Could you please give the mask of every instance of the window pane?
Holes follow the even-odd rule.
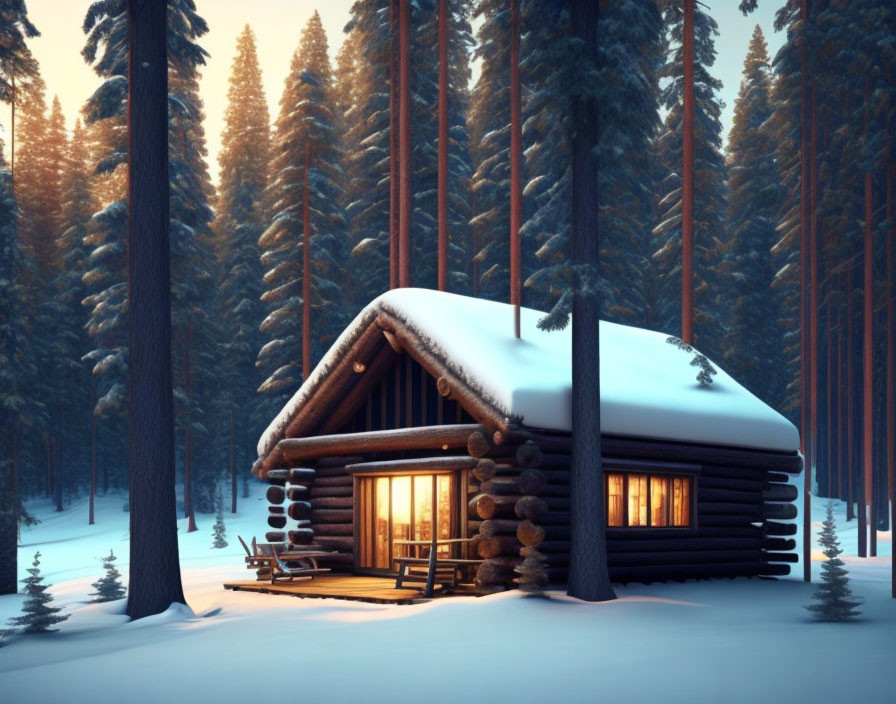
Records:
[[[628,480],[628,500],[629,526],[644,526],[648,525],[647,507],[647,475],[629,475]]]
[[[437,518],[438,530],[438,537],[442,539],[451,539],[451,528],[452,482],[452,475],[440,475],[437,477],[438,485],[438,514]],[[451,550],[451,545],[439,546],[439,554],[446,557],[450,556]]]
[[[390,545],[388,532],[389,520],[389,478],[385,477],[375,479],[375,503],[376,507],[374,532],[375,536],[375,558],[373,567],[386,569],[390,568],[390,557],[389,553]]]
[[[411,539],[411,477],[404,477],[392,477],[391,482],[392,539]],[[394,546],[394,556],[406,556],[413,553],[406,546]]]
[[[624,479],[624,475],[612,473],[607,475],[607,490],[608,526],[624,526],[624,521],[623,487]]]
[[[651,526],[660,527],[669,525],[668,506],[669,479],[666,477],[650,476],[651,492]]]
[[[685,478],[675,478],[673,481],[673,526],[686,526],[690,525],[690,481]]]

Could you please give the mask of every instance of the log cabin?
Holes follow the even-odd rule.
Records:
[[[439,556],[474,561],[476,585],[491,588],[512,587],[522,548],[536,548],[547,560],[546,574],[554,584],[566,581],[569,558],[569,472],[571,445],[571,331],[543,332],[536,327],[544,312],[522,308],[520,340],[515,338],[511,305],[429,290],[405,288],[388,291],[363,308],[260,438],[254,472],[270,483],[267,540],[299,546],[313,543],[337,553],[323,560],[331,569],[366,575],[394,575],[412,540],[446,539]],[[710,386],[699,384],[690,354],[670,343],[666,334],[602,322],[600,344],[602,465],[605,492],[606,548],[611,580],[621,583],[787,574],[794,561],[797,487],[789,480],[803,470],[797,428],[719,369]]]

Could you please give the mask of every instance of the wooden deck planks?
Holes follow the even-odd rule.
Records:
[[[326,575],[316,577],[312,580],[291,583],[285,582],[272,584],[268,581],[236,581],[223,583],[224,588],[236,591],[249,591],[267,594],[278,594],[306,598],[333,598],[375,603],[409,604],[422,598],[422,590],[406,588],[395,589],[395,578],[375,577],[347,575]],[[463,595],[476,595],[473,591],[463,590]]]

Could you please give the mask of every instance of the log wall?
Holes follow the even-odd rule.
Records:
[[[790,563],[796,562],[794,532],[796,488],[788,483],[788,475],[799,473],[800,459],[792,455],[610,438],[604,440],[605,468],[646,472],[666,466],[671,470],[686,461],[696,473],[695,527],[691,529],[607,529],[607,549],[611,580],[619,582],[789,574]],[[466,556],[483,560],[476,573],[476,584],[487,589],[511,586],[523,547],[534,547],[547,558],[547,574],[553,582],[564,583],[569,569],[569,471],[571,440],[569,434],[543,432],[489,433],[482,427],[470,432],[466,448],[452,448],[442,455],[464,457],[464,466],[471,466],[466,484],[466,535],[475,538]],[[327,457],[306,462],[307,467],[268,471],[270,536],[284,535],[295,545],[315,544],[340,553],[324,562],[329,567],[351,570],[354,564],[353,477],[347,466],[360,463],[433,456],[431,449],[406,452],[382,452],[351,456]]]

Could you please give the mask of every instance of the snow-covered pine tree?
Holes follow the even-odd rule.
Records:
[[[765,38],[758,24],[754,31],[745,63],[739,95],[734,108],[734,122],[730,133],[728,156],[730,245],[724,266],[728,274],[729,298],[732,302],[724,354],[725,369],[751,391],[773,407],[783,407],[787,370],[781,316],[780,292],[773,286],[775,272],[771,251],[778,238],[776,229],[783,196],[775,154],[777,146],[772,131],[772,82]]]
[[[527,597],[539,597],[543,598],[548,597],[544,590],[549,581],[547,573],[547,559],[536,547],[528,546],[520,549],[520,555],[524,558],[522,563],[513,570],[520,575],[514,579],[523,595]]]
[[[251,465],[250,451],[265,424],[265,411],[256,392],[261,380],[255,366],[256,355],[262,343],[259,325],[264,316],[261,300],[263,274],[258,240],[266,226],[265,194],[270,156],[270,123],[257,57],[255,35],[247,24],[238,39],[229,82],[228,100],[219,162],[220,170],[216,226],[220,275],[222,329],[221,362],[218,378],[227,400],[227,425],[231,430],[230,444],[232,451],[229,458],[232,496],[232,511],[236,510],[236,468]]]
[[[720,358],[726,317],[717,272],[726,240],[725,232],[727,204],[725,190],[726,176],[721,147],[720,99],[717,94],[722,84],[708,73],[715,61],[714,37],[719,33],[716,22],[698,2],[695,9],[694,80],[695,85],[694,154],[694,304],[695,338],[697,346],[712,358]],[[682,42],[684,13],[682,0],[662,0],[661,5],[669,36],[667,59],[659,77],[670,79],[662,94],[662,104],[668,111],[658,143],[659,153],[667,175],[661,187],[660,222],[653,230],[659,244],[654,256],[658,269],[658,321],[662,330],[680,335],[681,324],[681,176],[682,168],[684,71]]]
[[[47,591],[51,585],[42,584],[43,578],[40,574],[39,561],[40,553],[36,552],[32,566],[26,570],[32,575],[21,581],[25,584],[25,591],[27,597],[22,606],[23,616],[9,618],[10,625],[24,627],[24,633],[52,632],[58,630],[50,627],[69,618],[68,614],[60,615],[61,607],[53,607],[48,605],[54,599]]]
[[[351,44],[355,59],[345,58],[338,74],[337,103],[342,107],[345,183],[345,189],[341,200],[348,220],[348,237],[351,247],[351,278],[345,281],[351,313],[358,310],[390,286],[390,67],[393,45],[390,27],[390,5],[398,5],[394,0],[367,0],[353,4],[344,45]],[[351,87],[342,82],[346,76],[351,76]]]
[[[126,169],[127,150],[126,109],[127,82],[126,27],[123,3],[94,2],[88,10],[83,27],[87,35],[82,55],[103,81],[86,103],[84,110],[85,121],[94,143],[94,153],[91,160],[92,186],[98,210],[92,215],[84,242],[87,253],[86,270],[83,277],[86,293],[83,303],[88,309],[87,331],[90,339],[90,349],[83,359],[91,366],[95,387],[95,412],[99,425],[104,467],[125,468],[127,363],[126,282],[127,192]],[[113,485],[125,484],[126,475],[118,469],[110,479]]]
[[[411,142],[412,148],[411,285],[437,289],[437,252],[438,232],[437,209],[438,183],[438,60],[438,5],[437,0],[421,0],[410,7],[411,41],[410,70],[413,78],[411,89]],[[472,31],[468,20],[469,0],[447,0],[448,85],[448,142],[447,207],[449,242],[447,265],[447,290],[468,294],[471,247],[469,236],[470,202],[469,187],[472,170],[467,131],[468,85],[470,80],[469,55],[473,45]]]
[[[209,30],[206,23],[196,12],[194,0],[171,0],[168,4],[169,65],[169,152],[172,282],[173,379],[185,470],[193,470],[192,434],[205,432],[208,421],[203,415],[216,388],[212,375],[214,356],[214,251],[210,225],[213,215],[208,200],[214,195],[204,160],[205,152],[201,102],[198,96],[197,69],[208,55],[195,41]],[[127,77],[127,46],[125,0],[105,0],[91,4],[83,25],[88,38],[82,54],[104,81],[91,97],[84,112],[88,123],[99,123],[100,153],[96,169],[113,175],[87,241],[93,248],[85,281],[93,291],[84,301],[92,310],[88,329],[95,341],[87,359],[94,364],[94,373],[106,377],[97,402],[97,412],[121,413],[125,407],[126,344],[124,312],[126,301],[126,264],[124,239],[127,213],[123,177],[126,160],[126,130],[122,129],[126,113]],[[218,451],[215,443],[201,443],[197,465],[202,472],[214,473],[211,468],[224,459],[204,456]],[[197,499],[200,511],[213,511],[209,477],[203,474]]]
[[[28,48],[25,39],[40,36],[35,26],[29,21],[25,2],[21,0],[4,3],[4,12],[3,21],[0,25],[0,102],[12,105],[15,111],[14,93],[24,84],[38,75],[39,65]]]
[[[302,306],[310,306],[312,336],[310,340],[312,367],[341,331],[346,321],[346,309],[341,283],[346,253],[345,218],[340,204],[343,179],[339,126],[326,38],[319,16],[316,12],[305,27],[284,88],[274,141],[271,183],[269,189],[274,219],[259,240],[265,270],[263,299],[271,311],[261,324],[261,330],[268,342],[259,351],[258,364],[268,375],[259,390],[269,396],[278,407],[300,384],[302,377]],[[310,225],[310,273],[302,272],[303,212],[307,197]],[[302,282],[305,275],[310,276],[310,301],[302,301]],[[305,193],[306,147],[310,165],[308,172],[308,194]]]
[[[662,43],[662,20],[656,5],[628,0],[610,4],[601,14],[600,70],[609,77],[599,103],[601,118],[599,187],[601,244],[602,319],[631,324],[650,325],[654,306],[650,255],[652,216],[655,210],[655,156],[652,141],[659,127],[657,73]],[[535,271],[526,284],[532,291],[528,300],[537,308],[549,309],[566,285],[563,279],[568,253],[569,225],[571,216],[569,123],[570,95],[538,87],[555,85],[562,80],[564,39],[569,30],[567,10],[562,5],[523,0],[522,70],[532,88],[524,93],[523,138],[529,181],[524,190],[527,206],[522,230],[524,265],[536,255]]]
[[[54,409],[58,419],[65,419],[59,426],[60,439],[68,465],[66,471],[90,482],[87,472],[77,471],[87,467],[90,453],[91,425],[93,419],[92,378],[82,359],[91,347],[85,328],[86,314],[82,302],[86,293],[83,277],[87,263],[87,252],[84,244],[95,203],[90,187],[89,146],[86,130],[78,120],[66,156],[60,185],[62,196],[60,235],[57,242],[62,264],[52,286],[55,305],[55,334],[51,347],[51,357],[54,367]]]
[[[102,558],[103,566],[105,571],[105,575],[91,585],[96,591],[89,594],[91,596],[95,596],[94,602],[104,602],[116,600],[123,598],[126,594],[126,590],[120,580],[120,574],[114,564],[117,558],[111,548],[109,556]]]
[[[33,351],[23,315],[20,280],[24,259],[17,237],[17,207],[10,173],[3,157],[2,140],[0,140],[0,594],[16,593],[17,589],[17,541],[19,520],[23,516],[19,488],[21,437],[30,406],[26,390],[36,374]]]
[[[837,621],[850,620],[861,613],[856,609],[864,602],[853,596],[848,584],[848,572],[839,556],[842,552],[836,532],[836,522],[834,516],[833,502],[827,502],[826,515],[818,541],[827,559],[822,565],[822,581],[812,598],[819,602],[805,607],[819,621]]]
[[[480,0],[474,7],[474,18],[481,18],[474,58],[481,60],[481,74],[473,89],[468,121],[474,172],[471,187],[474,206],[472,214],[473,262],[474,290],[478,296],[500,301],[509,301],[510,161],[510,12],[505,0]],[[525,282],[532,273],[522,266],[521,277]],[[523,183],[528,181],[524,168]],[[525,243],[521,249],[528,251]],[[523,303],[527,304],[524,292]]]
[[[226,539],[226,530],[223,513],[223,499],[220,485],[215,492],[216,516],[216,520],[213,527],[213,549],[221,549],[228,546]]]

